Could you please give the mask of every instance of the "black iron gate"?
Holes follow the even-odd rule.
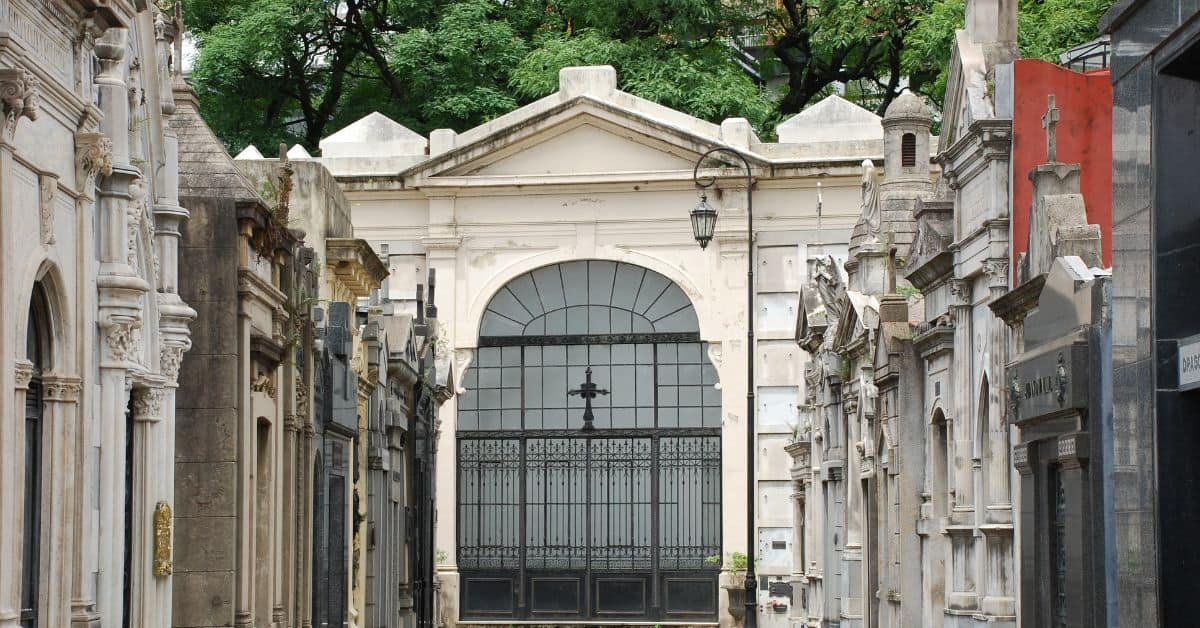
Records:
[[[460,572],[460,617],[479,620],[716,621],[721,517],[721,398],[690,301],[678,286],[653,271],[617,262],[579,261],[545,267],[516,278],[494,296],[483,317],[477,358],[464,376],[457,417],[458,565]]]
[[[713,619],[716,614],[716,562],[710,558],[720,553],[720,435],[704,428],[684,431],[598,430],[586,435],[565,431],[511,438],[466,437],[459,440],[459,566],[463,574],[463,617],[488,617],[562,619]]]

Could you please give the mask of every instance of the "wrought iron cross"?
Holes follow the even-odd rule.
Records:
[[[1056,106],[1054,93],[1048,96],[1048,108],[1042,119],[1042,126],[1046,131],[1047,153],[1047,163],[1054,163],[1057,161],[1056,156],[1057,150],[1056,127],[1059,120],[1059,115],[1060,111]]]
[[[584,423],[581,429],[583,431],[590,431],[594,430],[593,420],[594,420],[592,405],[592,400],[599,395],[608,395],[609,391],[605,389],[600,389],[592,380],[592,370],[589,366],[585,371],[586,375],[586,379],[579,389],[567,391],[569,395],[579,395],[585,402]]]

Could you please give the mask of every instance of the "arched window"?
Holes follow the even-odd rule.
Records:
[[[916,139],[914,133],[906,133],[902,135],[901,154],[902,167],[909,168],[916,166]]]
[[[944,517],[948,515],[949,509],[948,454],[948,426],[944,415],[939,408],[935,414],[931,425],[927,490],[930,494],[934,517]]]
[[[461,571],[461,614],[466,619],[629,620],[716,620],[718,558],[720,554],[720,449],[721,399],[691,301],[675,283],[654,271],[621,262],[587,260],[545,266],[515,278],[494,295],[482,318],[476,362],[464,375],[458,414],[458,565]]]
[[[42,498],[43,429],[44,407],[42,389],[42,373],[49,368],[50,345],[48,303],[42,285],[35,284],[29,308],[26,339],[26,356],[33,366],[33,374],[26,393],[25,408],[25,470],[22,545],[21,628],[34,628],[38,626],[38,608],[39,594]]]

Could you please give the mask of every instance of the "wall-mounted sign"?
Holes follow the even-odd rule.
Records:
[[[1180,390],[1188,390],[1200,388],[1200,334],[1179,340],[1178,345],[1178,377]]]

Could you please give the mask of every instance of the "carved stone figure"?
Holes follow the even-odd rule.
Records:
[[[834,320],[842,318],[843,312],[842,297],[845,293],[845,286],[835,260],[832,255],[817,258],[815,268],[815,279],[818,290],[825,304],[827,315],[831,318],[829,322],[830,328],[834,327]]]
[[[871,242],[879,242],[881,233],[880,214],[879,183],[875,167],[872,161],[868,159],[862,162],[863,173],[862,178],[862,200],[860,221],[865,224],[867,233]]]

